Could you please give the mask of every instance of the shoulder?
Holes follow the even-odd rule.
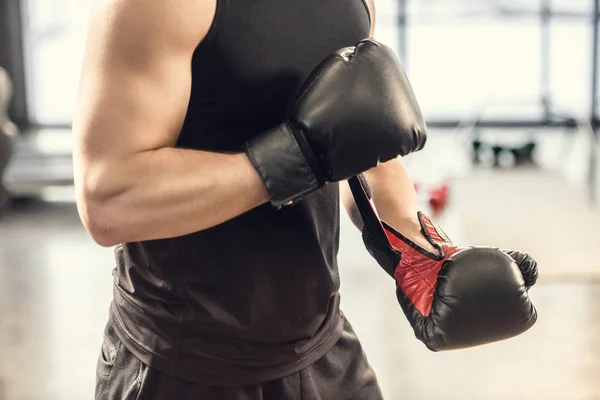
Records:
[[[194,47],[204,39],[212,24],[216,9],[216,0],[197,0],[193,1],[185,0],[95,0],[91,18],[91,34],[99,34],[104,37],[115,39],[127,47],[131,45],[139,46],[146,43],[159,48],[163,46],[182,46],[187,48]]]

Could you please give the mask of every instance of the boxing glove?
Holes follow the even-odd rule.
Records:
[[[432,351],[459,349],[481,345],[513,337],[527,331],[536,322],[537,312],[528,295],[528,289],[536,283],[538,272],[536,261],[527,254],[516,251],[502,251],[496,248],[486,247],[461,248],[453,245],[448,236],[423,213],[418,213],[423,235],[437,250],[438,254],[430,253],[378,218],[365,181],[356,177],[348,181],[364,223],[363,239],[367,249],[385,271],[395,279],[397,298],[417,337]]]
[[[244,150],[264,183],[273,205],[277,207],[295,202],[329,182],[336,182],[361,173],[382,162],[422,149],[426,140],[426,127],[419,107],[407,77],[396,56],[390,48],[372,39],[365,39],[355,46],[341,49],[322,61],[306,80],[292,106],[288,118],[281,124],[246,142]]]

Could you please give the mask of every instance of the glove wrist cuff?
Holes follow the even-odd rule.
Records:
[[[294,203],[323,186],[325,182],[323,178],[316,173],[311,161],[314,155],[309,147],[301,144],[297,137],[302,136],[302,132],[295,133],[288,124],[281,124],[248,141],[244,147],[245,152],[254,167],[257,171],[269,195],[271,204],[277,208]]]

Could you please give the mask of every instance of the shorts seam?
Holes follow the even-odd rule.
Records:
[[[146,367],[141,361],[139,362],[140,366],[139,371],[137,376],[136,381],[139,387],[138,388],[138,392],[135,398],[135,400],[139,400],[142,392],[142,386],[149,369],[150,368]],[[143,374],[143,379],[142,377]]]
[[[302,378],[303,372],[307,369],[305,369],[298,372],[299,377],[300,395],[300,400],[302,400],[306,397],[304,395],[304,391],[303,376]]]

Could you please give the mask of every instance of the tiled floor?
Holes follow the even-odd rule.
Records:
[[[600,286],[585,283],[555,284],[540,284],[531,291],[540,315],[539,322],[531,331],[513,340],[476,349],[446,353],[431,353],[415,339],[395,299],[392,283],[373,263],[362,247],[358,233],[344,217],[340,258],[342,280],[343,308],[362,340],[370,360],[378,375],[386,400],[422,400],[451,399],[472,400],[600,400]],[[93,398],[94,371],[111,292],[112,251],[95,246],[83,231],[73,205],[30,205],[17,207],[0,221],[0,400],[84,400]]]

